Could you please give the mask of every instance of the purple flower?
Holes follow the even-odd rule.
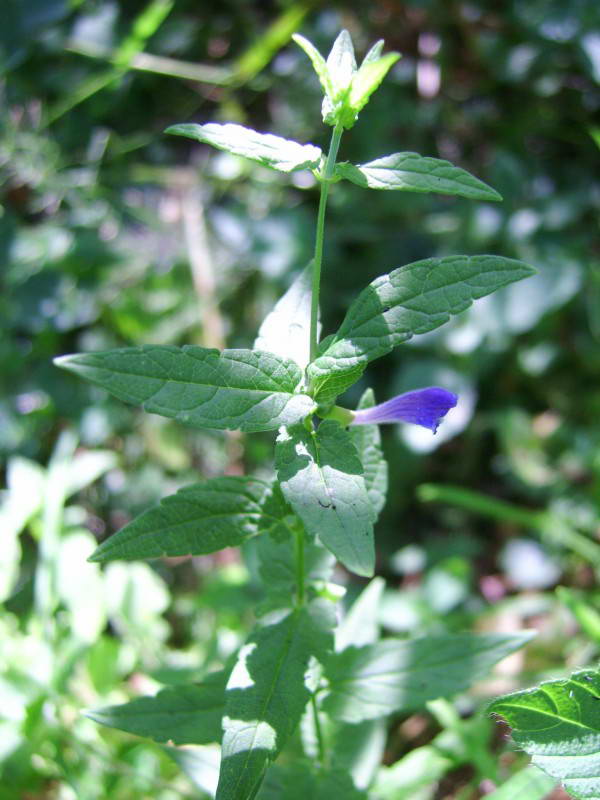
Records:
[[[376,424],[401,422],[410,423],[422,426],[436,433],[442,419],[450,409],[456,406],[458,399],[456,395],[440,387],[428,387],[428,388],[407,392],[374,407],[355,411],[351,424]]]

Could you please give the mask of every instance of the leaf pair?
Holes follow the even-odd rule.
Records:
[[[333,126],[340,125],[345,128],[352,128],[359,113],[368,101],[371,95],[378,87],[389,70],[400,57],[399,53],[392,52],[382,56],[383,40],[378,41],[369,51],[358,70],[351,38],[347,30],[342,30],[336,39],[326,61],[310,41],[297,33],[293,37],[294,41],[303,49],[310,59],[324,91],[322,114],[325,123]]]

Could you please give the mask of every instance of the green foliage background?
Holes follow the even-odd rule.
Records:
[[[499,631],[536,627],[540,633],[514,671],[506,670],[479,693],[489,697],[594,662],[600,641],[597,601],[600,411],[600,279],[598,151],[600,140],[600,48],[596,2],[390,2],[338,3],[230,2],[67,0],[8,1],[0,41],[2,107],[0,119],[0,320],[0,451],[8,476],[2,518],[8,531],[25,526],[19,545],[2,550],[7,584],[0,626],[8,653],[0,685],[1,797],[186,797],[210,780],[210,753],[163,749],[99,727],[79,715],[80,709],[113,703],[221,668],[245,637],[260,595],[258,577],[231,552],[178,564],[116,565],[77,581],[95,537],[102,539],[162,497],[202,476],[247,473],[268,475],[273,436],[192,431],[130,408],[51,366],[57,354],[150,343],[250,347],[265,313],[311,255],[318,192],[310,175],[282,176],[161,132],[172,122],[232,121],[326,147],[317,83],[307,59],[288,39],[298,29],[326,51],[340,27],[348,27],[360,52],[378,38],[404,55],[343,142],[341,157],[358,163],[400,149],[450,159],[501,191],[503,204],[404,193],[374,193],[341,181],[331,192],[322,297],[324,333],[335,331],[354,295],[379,273],[428,256],[491,251],[535,264],[540,275],[483,300],[457,319],[369,367],[368,378],[380,400],[415,387],[437,383],[459,393],[463,402],[433,440],[394,426],[382,431],[392,481],[388,504],[377,529],[378,569],[387,586],[375,613],[386,631],[399,635],[472,629]],[[486,727],[483,747],[446,748],[445,761],[426,760],[420,797],[433,797],[438,778],[443,796],[475,797],[495,762],[499,783],[522,763],[517,753],[499,757],[500,744]],[[394,764],[451,730],[447,718],[437,710],[395,721],[388,733],[386,764]],[[17,525],[13,504],[29,495],[29,517]],[[66,475],[74,454],[88,458],[88,471]],[[361,587],[340,573],[351,600]],[[44,606],[42,566],[52,577]],[[357,403],[366,380],[344,398]],[[473,694],[464,700],[466,713],[478,703]],[[181,763],[189,778],[182,777],[168,755]],[[16,468],[26,469],[17,493]]]

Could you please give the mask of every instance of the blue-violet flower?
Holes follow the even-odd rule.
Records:
[[[456,406],[458,399],[455,394],[439,387],[428,387],[428,388],[412,391],[399,395],[385,402],[370,408],[355,411],[350,424],[374,424],[404,422],[419,425],[436,432],[440,423],[449,410]]]

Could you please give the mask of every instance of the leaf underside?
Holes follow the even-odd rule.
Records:
[[[561,783],[573,797],[588,800],[600,800],[600,672],[593,670],[583,670],[572,674],[570,678],[544,682],[536,688],[507,695],[492,702],[488,710],[505,718],[511,727],[513,740],[531,756],[533,764]]]
[[[194,139],[230,153],[250,159],[264,166],[284,172],[289,172],[302,169],[314,169],[319,166],[322,153],[319,147],[309,144],[303,144],[271,134],[263,134],[233,123],[222,124],[210,123],[203,125],[183,123],[171,126],[165,132]]]
[[[447,322],[451,316],[466,310],[474,300],[489,294],[511,283],[534,274],[536,270],[521,261],[490,255],[474,256],[455,256],[425,259],[399,268],[374,280],[352,303],[340,328],[334,336],[326,339],[317,359],[308,367],[308,373],[317,401],[325,403],[331,401],[357,380],[367,363],[390,352],[393,348],[417,335],[431,331]]]
[[[381,513],[385,504],[388,487],[388,466],[382,452],[380,428],[377,424],[354,425],[350,429],[350,434],[358,452],[364,471],[365,484],[370,501],[377,516]],[[367,389],[360,399],[357,409],[372,408],[375,404],[375,397],[372,389]]]
[[[260,351],[238,350],[218,350],[187,345],[182,347],[149,345],[87,354],[65,356],[55,360],[58,365],[74,372],[105,389],[122,401],[142,406],[147,411],[175,419],[193,427],[250,431],[262,431],[297,422],[309,414],[315,404],[309,396],[295,393],[303,376],[299,368],[293,361]]]

